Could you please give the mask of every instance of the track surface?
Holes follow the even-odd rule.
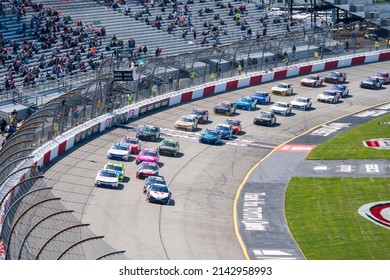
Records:
[[[56,180],[55,191],[69,209],[74,209],[83,222],[91,223],[90,229],[97,234],[105,236],[105,240],[116,249],[124,249],[129,259],[245,259],[242,249],[235,234],[233,222],[233,204],[237,189],[249,170],[275,147],[293,137],[313,127],[335,118],[388,100],[390,91],[390,86],[386,84],[383,89],[375,91],[359,88],[360,80],[380,70],[390,69],[390,62],[384,62],[343,69],[348,75],[347,80],[350,87],[350,97],[344,98],[337,104],[318,103],[314,100],[328,85],[313,89],[300,86],[301,76],[285,80],[294,84],[294,95],[289,97],[272,96],[272,103],[276,101],[290,101],[296,96],[307,96],[313,98],[313,108],[308,111],[293,111],[292,115],[286,117],[278,116],[277,125],[271,128],[253,125],[251,120],[260,110],[268,110],[271,105],[258,105],[258,109],[252,112],[237,110],[237,114],[232,117],[242,120],[244,133],[220,146],[211,146],[198,143],[196,134],[173,130],[173,124],[181,115],[185,114],[195,107],[207,109],[211,112],[214,105],[222,100],[236,101],[241,95],[248,95],[257,90],[267,91],[276,83],[273,82],[214,96],[178,106],[138,119],[127,126],[116,128],[72,150],[51,165],[45,175],[49,178]],[[130,128],[141,124],[156,124],[162,128],[162,137],[177,138],[181,145],[181,154],[176,158],[160,156],[160,174],[166,178],[174,197],[170,206],[146,203],[142,190],[143,181],[135,179],[136,166],[133,158],[125,164],[128,180],[117,190],[93,187],[97,170],[107,162],[106,153],[113,141],[118,141],[125,135],[135,135],[135,131]],[[224,121],[227,116],[211,114],[209,123],[199,126],[197,133]],[[158,143],[143,141],[143,147],[157,147]]]

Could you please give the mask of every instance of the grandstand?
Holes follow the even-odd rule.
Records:
[[[212,55],[198,61],[190,67],[208,68],[207,74],[221,66],[222,70],[234,73],[233,69],[242,58],[248,58],[245,69],[260,70],[261,66],[253,67],[250,59],[279,58],[283,52],[291,54],[293,45],[296,50],[291,60],[301,57],[309,57],[323,45],[322,38],[316,41],[304,36],[293,35],[307,32],[311,27],[295,14],[291,16],[282,11],[271,10],[269,6],[261,6],[260,2],[217,0],[188,0],[184,2],[165,0],[155,2],[107,0],[103,1],[79,0],[42,0],[36,3],[27,0],[18,2],[2,0],[0,15],[0,62],[0,75],[5,78],[0,79],[0,100],[13,100],[32,107],[41,105],[51,98],[78,86],[95,77],[97,69],[102,60],[121,50],[128,53],[128,63],[121,66],[126,68],[130,67],[132,62],[137,66],[157,56],[164,58],[186,54],[190,57],[193,53],[212,48],[221,48],[225,61],[220,61]],[[170,73],[189,72],[188,65],[171,65]],[[282,43],[270,41],[267,51],[261,41],[270,40],[277,36]],[[237,46],[231,54],[223,48],[230,45]],[[336,42],[328,41],[329,46],[337,46]],[[139,77],[143,79],[147,76],[146,72]]]

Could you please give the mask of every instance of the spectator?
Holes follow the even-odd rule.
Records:
[[[3,119],[2,117],[2,119],[0,123],[0,127],[1,135],[4,136],[4,134],[6,131],[7,126],[7,122],[4,117]]]
[[[142,50],[144,54],[145,55],[146,55],[148,50],[146,45],[145,45]]]
[[[346,40],[345,45],[345,49],[348,53],[349,49],[349,42],[350,41]]]

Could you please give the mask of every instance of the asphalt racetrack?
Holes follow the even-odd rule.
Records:
[[[225,100],[236,101],[241,95],[249,95],[256,90],[267,91],[277,82],[272,82],[231,92],[216,95],[157,112],[137,119],[125,126],[112,129],[69,151],[51,164],[44,176],[56,181],[54,192],[69,209],[74,209],[76,214],[85,223],[91,223],[90,228],[96,235],[104,235],[107,243],[119,250],[126,250],[125,256],[130,259],[165,259],[180,260],[245,259],[243,249],[236,235],[233,220],[233,205],[237,190],[248,171],[274,148],[280,144],[316,126],[336,118],[388,100],[390,95],[390,84],[379,90],[360,89],[359,84],[362,79],[379,71],[389,71],[390,61],[341,69],[347,73],[347,84],[350,88],[350,96],[339,100],[339,104],[329,104],[316,102],[317,95],[330,85],[326,84],[318,88],[303,87],[298,84],[303,77],[295,77],[284,81],[294,83],[294,94],[290,96],[272,96],[272,104],[276,101],[291,101],[297,96],[304,96],[313,98],[313,108],[307,111],[295,111],[289,116],[277,116],[277,124],[273,127],[268,127],[253,125],[252,120],[259,110],[268,110],[271,104],[257,106],[256,112],[239,110],[232,118],[240,119],[243,123],[243,133],[230,140],[225,140],[223,145],[215,146],[197,143],[198,135],[207,127],[214,128],[216,124],[224,122],[227,117],[223,115],[213,115],[212,108],[220,101]],[[162,138],[174,138],[180,141],[180,154],[175,158],[160,156],[160,174],[166,178],[173,195],[170,205],[149,204],[145,200],[142,190],[144,181],[135,178],[136,164],[133,156],[130,161],[125,163],[127,180],[118,189],[94,188],[94,182],[97,170],[107,162],[106,152],[114,141],[119,141],[124,135],[135,136],[134,128],[142,124],[154,124],[160,126],[162,131]],[[200,125],[197,131],[191,133],[174,129],[174,123],[180,116],[189,113],[193,107],[208,109],[210,113],[210,122]],[[143,147],[157,147],[158,142],[143,142]],[[279,168],[275,166],[272,170],[277,174]],[[327,71],[319,74],[326,75]]]

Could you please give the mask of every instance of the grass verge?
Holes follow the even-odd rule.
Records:
[[[377,225],[369,221],[358,214],[358,210],[362,205],[372,202],[390,200],[390,178],[292,178],[287,189],[286,198],[286,215],[290,229],[306,258],[312,260],[390,260],[390,230]]]
[[[365,140],[381,138],[390,138],[390,125],[379,125],[378,122],[390,122],[390,114],[387,114],[348,130],[345,132],[319,145],[308,155],[307,159],[313,160],[326,159],[331,159],[335,160],[340,159],[390,159],[390,150],[383,150],[370,148],[366,148],[363,143]]]

